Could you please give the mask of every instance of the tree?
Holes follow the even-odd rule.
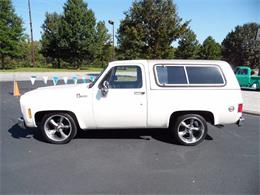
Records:
[[[199,55],[201,59],[214,60],[222,59],[221,58],[221,48],[220,44],[215,41],[211,36],[208,36],[204,41],[200,49]]]
[[[52,58],[56,63],[57,61],[57,67],[60,68],[60,61],[62,56],[61,53],[62,53],[60,45],[61,45],[60,28],[61,19],[61,15],[58,14],[54,12],[55,13],[46,13],[45,17],[46,17],[44,22],[42,26],[43,31],[41,43],[42,44],[42,48],[41,53],[42,53],[44,57],[48,57]]]
[[[106,27],[104,21],[100,21],[102,22],[98,22],[96,26],[96,33],[95,40],[96,38],[95,45],[95,58],[98,64],[104,65],[104,63],[109,63],[107,62],[111,59],[112,49],[111,45],[109,41],[110,40],[110,36]]]
[[[95,44],[95,28],[96,22],[94,14],[92,10],[88,9],[88,5],[82,1],[84,0],[68,0],[64,7],[64,14],[61,20],[61,32],[60,30],[61,40],[60,44],[62,51],[62,58],[66,61],[70,63],[75,67],[79,68],[81,66],[84,59],[89,61],[93,59],[95,53],[93,45]]]
[[[133,2],[132,6],[129,11],[125,13],[125,18],[121,21],[120,26],[118,32],[118,42],[120,55],[125,59],[148,58],[166,58],[171,54],[172,50],[171,44],[185,31],[187,26],[189,22],[182,23],[182,19],[177,15],[176,7],[171,0],[137,0]]]
[[[23,66],[30,66],[31,61],[31,57],[32,45],[30,44],[30,40],[28,36],[21,42],[21,56],[18,57],[20,58],[16,61],[16,65]],[[41,65],[45,63],[45,60],[42,54],[41,53],[41,48],[42,46],[40,42],[38,41],[34,41],[34,42],[35,58],[36,66],[39,65]]]
[[[236,66],[246,65],[250,65],[253,68],[260,66],[260,41],[256,41],[255,39],[258,27],[260,29],[260,25],[256,23],[249,23],[241,26],[236,26],[234,31],[231,31],[222,42],[222,51],[224,59],[230,63]]]
[[[7,57],[11,57],[11,58],[20,56],[20,52],[19,45],[20,47],[20,42],[23,38],[23,33],[22,20],[16,14],[11,2],[11,0],[0,0],[0,46],[1,64],[1,68],[4,69],[5,67],[5,58]]]
[[[194,59],[198,58],[199,49],[200,47],[198,40],[196,38],[196,34],[190,29],[188,29],[181,37],[181,38],[178,43],[179,45],[175,53],[175,58],[182,59]]]

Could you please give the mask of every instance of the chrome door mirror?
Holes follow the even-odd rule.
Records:
[[[102,84],[101,91],[102,95],[105,96],[107,95],[109,87],[109,82],[108,81],[104,81]]]

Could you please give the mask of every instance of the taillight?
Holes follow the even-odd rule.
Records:
[[[242,113],[243,109],[243,104],[238,104],[238,112],[241,113]]]

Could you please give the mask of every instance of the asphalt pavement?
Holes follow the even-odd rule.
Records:
[[[244,126],[228,125],[221,129],[211,126],[205,141],[194,147],[188,147],[177,145],[172,139],[167,130],[154,129],[150,130],[141,129],[131,130],[93,130],[85,132],[80,132],[78,136],[67,145],[52,145],[43,141],[38,129],[22,129],[17,126],[17,119],[21,114],[19,106],[19,98],[12,96],[13,82],[0,82],[1,88],[1,109],[0,124],[1,164],[0,169],[1,175],[0,194],[94,194],[98,193],[107,194],[259,194],[260,173],[259,164],[259,146],[260,116],[246,115]],[[29,81],[19,83],[21,94],[39,86],[44,86],[43,82],[36,82],[33,87]]]

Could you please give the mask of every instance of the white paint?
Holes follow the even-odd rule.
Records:
[[[26,114],[26,109],[31,108],[33,116],[39,111],[58,110],[64,110],[72,112],[76,115],[79,125],[82,129],[95,128],[137,128],[141,127],[148,128],[167,128],[171,114],[178,111],[207,111],[214,114],[214,125],[235,123],[239,119],[242,114],[237,112],[238,104],[243,103],[240,88],[236,78],[229,64],[223,61],[189,60],[135,60],[131,61],[116,61],[109,64],[109,66],[99,78],[92,88],[88,88],[89,84],[63,85],[41,88],[28,92],[22,96],[20,100],[23,116],[28,127],[36,127],[34,117],[30,120]],[[223,72],[226,82],[225,86],[204,86],[183,87],[179,86],[171,87],[161,87],[156,84],[154,70],[155,64],[194,65],[218,65]],[[99,87],[106,74],[115,66],[140,66],[142,70],[143,86],[139,89],[109,89],[106,97],[102,96]],[[232,106],[236,109],[232,112],[229,112],[228,108]],[[134,95],[135,92],[146,92],[142,95]]]
[[[147,115],[147,107],[146,94],[142,95],[137,95],[134,93],[142,92],[146,92],[146,82],[144,79],[142,88],[136,89],[110,89],[106,97],[103,97],[99,89],[95,87],[92,93],[94,94],[92,101],[94,113],[94,117],[96,121],[96,128],[120,128],[124,127],[141,128],[145,128],[147,124],[146,125]],[[144,69],[143,65],[139,64],[142,70],[142,77],[145,78]]]

